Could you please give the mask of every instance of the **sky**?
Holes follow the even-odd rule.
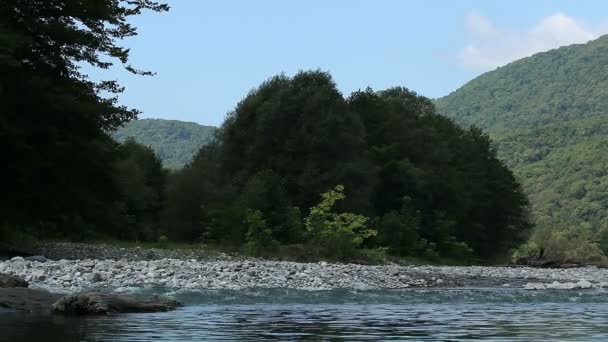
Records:
[[[341,92],[347,97],[352,91],[368,87],[379,90],[394,86],[403,86],[431,98],[445,96],[482,73],[535,53],[575,43],[584,43],[608,32],[608,1],[604,0],[513,0],[505,1],[469,0],[374,0],[363,1],[351,0],[173,0],[168,2],[172,9],[166,13],[147,13],[131,20],[140,34],[121,43],[131,49],[131,62],[135,67],[156,72],[154,77],[132,76],[120,66],[103,71],[84,68],[93,79],[117,79],[127,88],[120,98],[120,103],[143,111],[139,118],[158,118],[182,120],[217,126],[247,93],[268,78],[281,73],[291,76],[301,70],[320,69],[331,73]]]

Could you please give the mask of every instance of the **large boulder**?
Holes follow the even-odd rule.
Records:
[[[51,293],[47,291],[22,287],[12,287],[10,288],[0,288],[0,308],[27,312],[50,313],[52,304],[59,299],[62,295]]]
[[[68,295],[61,298],[52,305],[52,311],[56,313],[80,315],[118,313],[158,312],[174,310],[181,305],[177,301],[162,299],[158,297],[154,297],[150,299],[142,299],[105,293],[92,292],[87,293]]]
[[[29,286],[28,282],[18,276],[6,274],[1,274],[0,272],[0,288],[26,288]]]

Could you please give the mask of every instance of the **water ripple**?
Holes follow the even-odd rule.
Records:
[[[316,292],[281,290],[176,292],[174,296],[189,304],[175,312],[165,313],[123,315],[89,318],[42,317],[0,313],[0,339],[28,341],[43,340],[125,341],[258,340],[297,341],[305,340],[388,340],[451,341],[481,340],[494,341],[579,341],[608,340],[608,293],[602,291],[558,292],[529,292],[511,289],[470,289],[464,290],[358,291],[326,291]],[[164,290],[153,289],[146,291],[157,292]]]

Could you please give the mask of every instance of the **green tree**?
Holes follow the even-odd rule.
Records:
[[[253,90],[241,101],[216,133],[212,143],[201,149],[192,162],[179,173],[176,182],[184,184],[173,201],[170,189],[167,211],[175,211],[176,222],[187,220],[187,230],[207,234],[217,241],[226,240],[241,244],[245,239],[244,219],[246,209],[260,210],[274,239],[283,244],[303,243],[301,217],[315,218],[307,208],[315,208],[318,195],[336,184],[343,184],[349,192],[332,204],[336,213],[351,213],[357,217],[371,217],[370,223],[381,231],[380,237],[366,240],[366,247],[391,247],[390,252],[396,254],[423,253],[443,256],[489,258],[505,253],[525,240],[530,226],[527,214],[527,200],[509,169],[498,159],[490,139],[477,128],[463,129],[447,118],[436,113],[432,101],[402,87],[376,92],[370,89],[356,92],[346,99],[339,92],[329,74],[319,71],[299,72],[292,78],[283,75],[272,78]],[[344,250],[353,250],[348,233],[340,232],[345,236],[333,242],[347,242]],[[181,224],[171,224],[172,229],[183,231]],[[402,208],[404,197],[409,198],[407,209]],[[405,246],[397,246],[396,240],[403,242]]]
[[[127,20],[145,10],[164,11],[169,7],[149,0],[121,1],[61,1],[7,0],[0,3],[0,118],[0,143],[3,147],[2,192],[0,199],[0,215],[4,224],[22,228],[31,227],[40,236],[60,235],[83,236],[86,230],[100,230],[111,226],[117,209],[115,205],[119,195],[110,166],[116,161],[115,144],[106,133],[136,116],[137,111],[118,105],[116,95],[123,90],[116,81],[93,82],[81,71],[80,66],[86,64],[106,70],[116,59],[130,71],[137,74],[150,74],[135,69],[128,64],[129,49],[119,45],[120,40],[136,34],[136,29]]]
[[[115,236],[136,240],[157,241],[160,235],[159,228],[160,211],[164,200],[165,177],[160,160],[150,148],[137,143],[133,139],[129,139],[119,146],[120,158],[116,164],[115,175],[121,194],[121,199],[124,205],[124,215],[126,219],[126,224],[122,226]]]
[[[322,254],[343,259],[353,256],[355,249],[361,246],[365,240],[376,235],[377,231],[370,229],[366,226],[368,219],[364,216],[351,213],[337,213],[333,212],[336,202],[345,198],[343,185],[338,185],[334,189],[322,194],[322,201],[316,206],[310,209],[310,213],[305,221],[305,226],[317,255]]]
[[[248,209],[246,215],[246,220],[248,228],[247,234],[246,251],[250,254],[256,256],[260,256],[273,251],[277,249],[278,243],[273,237],[273,231],[267,227],[267,223],[264,219],[261,211]]]
[[[421,214],[419,210],[415,209],[412,205],[412,199],[408,196],[404,197],[402,207],[400,211],[391,211],[383,215],[377,224],[378,229],[378,239],[380,245],[389,247],[389,251],[393,254],[402,256],[409,255],[417,255],[420,251],[421,243],[418,231],[421,223]]]

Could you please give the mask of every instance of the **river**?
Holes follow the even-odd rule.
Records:
[[[150,293],[166,293],[180,301],[186,305],[175,312],[148,314],[135,314],[80,318],[0,312],[0,341],[147,341],[294,340],[386,340],[449,341],[483,340],[490,341],[579,341],[608,340],[608,292],[598,289],[583,291],[542,291],[538,292],[507,288],[490,289],[451,289],[360,291],[339,290],[325,291],[284,290],[276,289],[238,291],[222,290],[168,292],[161,289],[145,290]]]

